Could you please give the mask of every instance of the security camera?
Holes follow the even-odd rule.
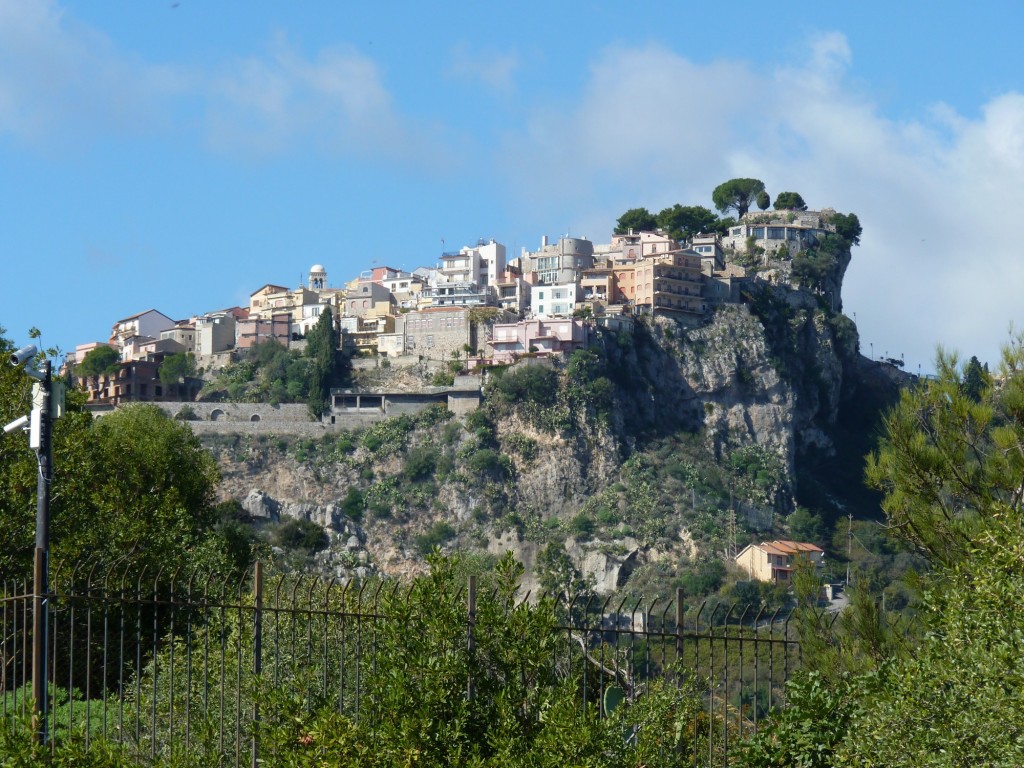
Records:
[[[22,416],[4,427],[4,432],[9,433],[27,426],[29,422],[29,416]]]
[[[24,365],[30,361],[37,353],[37,348],[33,345],[28,345],[23,347],[10,355],[10,364],[16,367]]]

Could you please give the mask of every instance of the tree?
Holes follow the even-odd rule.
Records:
[[[982,397],[986,389],[991,386],[990,378],[976,356],[972,356],[965,367],[962,385],[964,394],[973,401],[977,403],[981,402]]]
[[[890,528],[935,564],[949,565],[963,559],[973,545],[978,527],[997,505],[1019,513],[1024,503],[1024,380],[1024,342],[1019,336],[1002,353],[1006,383],[998,393],[986,390],[978,403],[967,394],[957,368],[957,356],[940,350],[937,359],[938,378],[902,392],[899,402],[884,418],[885,436],[878,451],[868,456],[867,477],[869,484],[885,493],[884,507]]]
[[[762,190],[756,197],[756,202],[759,209],[763,211],[768,209],[770,207],[771,203],[770,197],[766,191]]]
[[[1016,337],[1003,349],[1002,389],[982,388],[977,402],[971,398],[959,374],[956,355],[938,351],[938,379],[904,391],[898,404],[885,416],[883,444],[868,460],[867,482],[885,493],[883,505],[890,531],[929,558],[934,571],[918,576],[922,597],[916,632],[894,631],[875,601],[856,591],[852,605],[836,622],[804,606],[796,619],[803,657],[815,670],[787,691],[788,711],[758,733],[740,763],[747,766],[818,765],[898,765],[928,766],[1024,764],[1024,719],[1017,695],[1024,682],[1019,662],[1024,621],[1018,607],[1024,600],[1024,541],[1020,534],[1024,472],[1024,339]]]
[[[676,240],[688,240],[698,233],[714,231],[718,218],[715,213],[703,206],[684,206],[676,204],[663,210],[657,214],[657,226]]]
[[[824,526],[822,518],[804,507],[799,507],[790,515],[787,521],[790,529],[790,534],[793,540],[814,543],[819,543],[823,540]]]
[[[311,417],[318,419],[329,408],[330,387],[340,385],[344,372],[343,357],[339,347],[339,339],[330,307],[325,306],[317,323],[307,335],[306,352],[313,362],[307,403],[309,407]]]
[[[89,377],[116,371],[120,361],[120,355],[117,350],[109,346],[103,345],[89,351],[75,370],[76,375],[82,377]]]
[[[776,196],[774,207],[777,210],[798,210],[803,211],[807,210],[807,205],[802,197],[799,193],[791,192],[781,192]]]
[[[837,214],[833,214],[832,222],[836,229],[836,233],[852,245],[859,245],[860,236],[862,233],[862,227],[856,214]]]
[[[631,230],[634,232],[649,231],[653,231],[657,228],[658,224],[656,217],[645,208],[640,207],[627,210],[617,221],[617,224],[614,230],[614,234],[626,234]]]
[[[166,356],[160,366],[159,375],[162,384],[169,389],[186,378],[195,376],[197,369],[195,356],[190,352],[182,352]]]
[[[765,188],[764,183],[758,179],[744,178],[735,178],[721,184],[715,188],[712,194],[712,199],[716,208],[723,214],[730,210],[736,210],[739,218],[748,212],[750,205]]]

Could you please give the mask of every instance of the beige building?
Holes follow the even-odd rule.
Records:
[[[596,267],[582,271],[580,284],[583,292],[583,300],[587,302],[600,302],[606,304],[618,303],[619,299],[615,274],[612,269]]]
[[[705,311],[705,303],[702,295],[703,281],[700,256],[690,251],[674,251],[663,255],[647,257],[635,264],[635,286],[633,300],[634,306],[649,308],[655,312],[662,310],[700,314]]]
[[[307,314],[307,307],[318,307],[322,304],[320,292],[304,287],[274,291],[266,291],[275,286],[266,286],[257,293],[251,296],[250,303],[250,318],[270,319],[271,317],[287,314],[293,327],[290,332],[297,332]],[[258,300],[260,308],[256,310]]]
[[[196,327],[195,350],[197,356],[211,355],[234,348],[236,339],[236,316],[229,311],[209,313],[196,319]]]
[[[373,318],[394,314],[397,310],[394,298],[390,290],[380,283],[365,280],[361,280],[350,285],[344,301],[343,315],[352,317]]]
[[[817,567],[823,565],[824,553],[821,548],[809,543],[783,540],[748,545],[735,557],[735,561],[748,575],[749,579],[777,583],[789,583],[793,573],[799,562],[808,562]]]
[[[183,346],[185,351],[194,352],[196,340],[196,326],[194,322],[188,321],[179,321],[174,328],[162,331],[159,338],[172,340]]]
[[[662,254],[679,249],[679,243],[666,235],[656,232],[643,232],[635,233],[631,231],[626,234],[613,234],[611,245],[613,250],[619,250],[625,258],[639,259],[654,255]]]
[[[268,302],[269,297],[287,293],[288,289],[282,286],[271,284],[267,284],[262,287],[250,295],[249,314],[254,317],[261,316],[264,311],[271,306]]]

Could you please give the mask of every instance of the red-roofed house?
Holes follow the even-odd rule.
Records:
[[[810,543],[781,540],[748,545],[735,558],[735,562],[747,571],[749,578],[776,583],[788,583],[799,561],[809,562],[816,566],[823,565],[824,553],[820,547]]]

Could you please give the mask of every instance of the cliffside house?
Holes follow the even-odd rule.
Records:
[[[749,578],[775,583],[789,583],[793,572],[799,562],[809,562],[815,566],[821,566],[824,561],[824,553],[821,548],[811,543],[782,540],[747,545],[735,558],[735,562],[748,573]]]
[[[514,362],[517,358],[531,351],[541,355],[562,355],[567,356],[578,349],[584,348],[588,345],[590,330],[582,321],[573,319],[544,319],[537,318],[513,323],[496,323],[493,327],[489,345],[491,349],[491,358],[494,363],[508,364]]]

